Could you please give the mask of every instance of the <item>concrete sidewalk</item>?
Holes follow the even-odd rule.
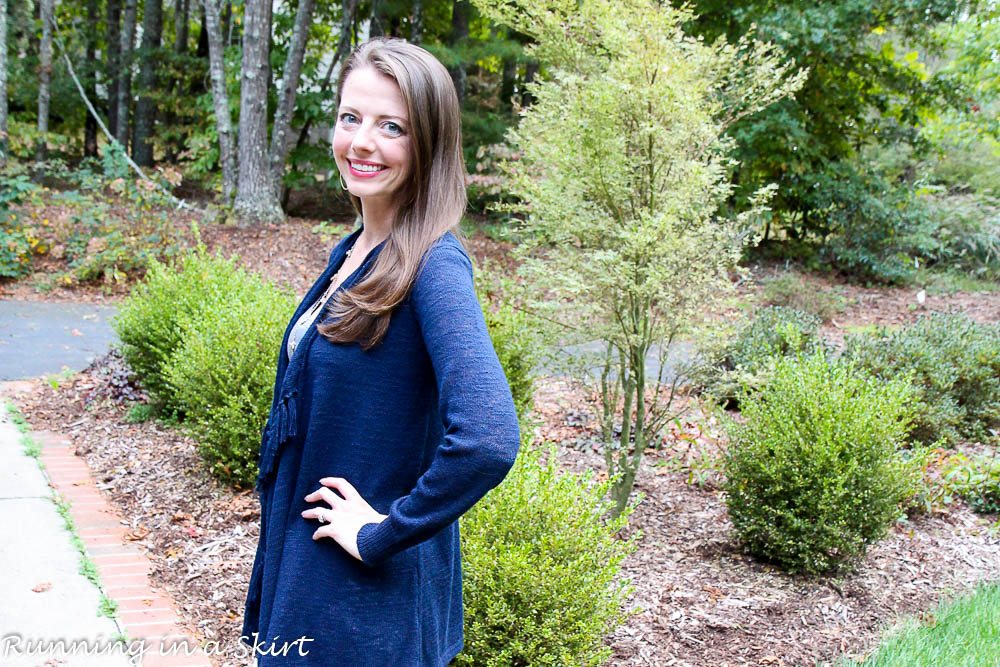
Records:
[[[35,459],[25,454],[19,431],[4,408],[0,421],[0,521],[4,536],[0,544],[0,601],[0,663],[16,667],[41,665],[51,658],[62,659],[74,665],[115,667],[134,664],[124,655],[72,655],[56,650],[40,650],[36,655],[28,655],[27,644],[40,641],[85,639],[109,645],[122,630],[114,620],[97,614],[102,599],[100,592],[80,571],[80,555],[71,543],[71,538],[52,498],[52,492]]]
[[[54,665],[73,667],[206,667],[211,664],[196,642],[181,630],[175,605],[168,595],[156,591],[149,580],[150,564],[144,553],[128,540],[121,519],[96,487],[86,463],[71,450],[69,441],[55,434],[31,434],[40,449],[39,460],[26,453],[21,433],[8,412],[4,385],[0,384],[0,597],[0,661],[4,667],[40,667]],[[75,527],[76,541],[59,510],[55,499],[63,503]],[[85,561],[100,587],[80,572]]]

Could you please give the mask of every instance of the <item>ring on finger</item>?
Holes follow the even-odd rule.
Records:
[[[317,514],[317,519],[321,524],[326,522],[327,520],[325,516],[324,515],[325,510],[320,510]]]

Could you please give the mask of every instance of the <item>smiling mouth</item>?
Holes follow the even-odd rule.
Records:
[[[359,162],[347,161],[352,174],[362,176],[362,177],[375,175],[385,170],[387,168],[381,165],[360,163]]]

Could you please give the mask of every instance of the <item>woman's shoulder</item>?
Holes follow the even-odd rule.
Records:
[[[427,271],[444,270],[453,270],[457,267],[463,267],[471,273],[472,267],[472,261],[463,243],[450,229],[436,240],[425,253],[421,274]]]

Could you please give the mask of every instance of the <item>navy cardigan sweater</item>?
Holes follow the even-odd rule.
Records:
[[[365,353],[358,344],[332,344],[310,326],[290,362],[285,351],[291,324],[318,298],[360,233],[360,228],[338,243],[325,270],[294,313],[280,348],[272,408],[262,437],[260,471],[261,531],[245,607],[243,639],[255,648],[261,667],[272,664],[360,667],[436,667],[446,665],[463,647],[462,573],[457,519],[507,475],[519,449],[519,428],[510,390],[491,342],[473,286],[472,264],[459,240],[449,231],[429,250],[407,299],[396,308],[382,343]],[[318,522],[300,517],[301,511],[317,505],[303,500],[327,476],[345,477],[386,521],[363,525],[358,537],[360,562],[331,539],[312,540]],[[383,241],[337,289],[356,283],[372,265]]]

